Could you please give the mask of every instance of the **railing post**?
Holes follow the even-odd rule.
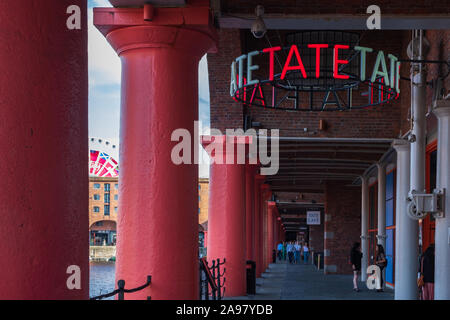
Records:
[[[125,300],[124,297],[125,280],[118,280],[118,290],[119,288],[118,296],[118,300]]]
[[[216,262],[214,259],[212,262],[212,275],[214,280],[218,279],[216,277]],[[213,289],[212,292],[213,300],[217,300],[217,289]]]
[[[250,268],[246,268],[247,284],[247,294],[252,294],[252,295],[256,294],[256,265],[255,261],[248,260],[246,263],[248,264],[246,265],[250,265]]]
[[[220,296],[222,295],[221,288],[222,288],[221,281],[220,262],[220,258],[217,258],[217,278],[218,296],[218,300],[221,300],[222,297]]]

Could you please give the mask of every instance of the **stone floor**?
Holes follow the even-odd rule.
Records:
[[[256,295],[245,296],[241,297],[225,298],[228,300],[293,300],[394,300],[394,294],[393,290],[386,288],[384,292],[378,292],[367,289],[365,283],[360,282],[360,292],[353,292],[352,275],[324,275],[323,270],[319,271],[315,266],[308,264],[302,264],[296,265],[280,262],[275,264],[271,264],[262,277],[257,279]]]

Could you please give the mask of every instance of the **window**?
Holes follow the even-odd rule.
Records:
[[[110,206],[109,205],[105,205],[104,208],[104,215],[110,215]]]
[[[104,196],[104,202],[106,203],[110,203],[110,194],[109,193],[105,193]]]
[[[119,186],[118,184],[115,184],[115,189],[118,190]]]
[[[118,194],[115,194],[114,196],[114,200],[118,200]]]
[[[198,201],[200,202],[201,201],[201,197],[199,195],[198,197]]]
[[[99,221],[95,223],[95,226],[103,226],[103,222],[101,221]]]
[[[100,184],[98,183],[96,183],[93,185],[94,189],[100,189]]]
[[[94,206],[93,209],[93,211],[97,213],[100,212],[100,208],[98,206]]]
[[[94,194],[93,198],[95,199],[93,200],[100,200],[100,195],[98,194]]]
[[[114,207],[114,210],[116,214],[118,210],[118,207]]]
[[[110,184],[109,183],[105,183],[104,186],[104,190],[106,191],[110,191]]]

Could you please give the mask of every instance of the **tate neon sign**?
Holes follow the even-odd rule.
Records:
[[[253,51],[238,57],[231,63],[230,95],[233,97],[247,96],[247,89],[249,89],[252,96],[257,92],[261,92],[261,83],[274,83],[285,80],[288,74],[295,72],[295,77],[302,79],[321,79],[323,75],[321,56],[324,52],[323,50],[332,50],[333,57],[332,70],[332,79],[345,80],[349,79],[365,83],[372,87],[372,91],[375,86],[380,89],[381,94],[388,92],[390,100],[392,95],[398,96],[400,92],[399,79],[400,81],[400,61],[394,54],[386,54],[382,51],[375,52],[372,48],[360,46],[355,46],[351,48],[347,45],[343,44],[335,44],[331,46],[327,44],[319,43],[313,43],[303,47],[303,50],[313,50],[309,53],[309,57],[314,57],[315,61],[315,68],[308,73],[303,63],[302,56],[302,51],[294,44],[287,48],[275,47],[266,48],[260,51]],[[351,75],[343,71],[350,62],[343,57],[348,56],[348,50],[351,50],[359,55],[359,74],[355,74]],[[255,71],[259,70],[260,66],[253,63],[255,56],[263,55],[267,57],[268,67],[268,75],[261,79],[255,78]],[[368,55],[376,55],[375,61],[370,71],[367,60]],[[287,51],[287,57],[282,61],[274,56],[283,50]],[[275,74],[275,61],[280,67],[281,73]]]

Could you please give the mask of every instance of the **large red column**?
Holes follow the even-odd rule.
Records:
[[[145,284],[147,274],[152,276],[151,287],[127,296],[132,299],[145,299],[150,296],[154,299],[198,299],[198,166],[194,164],[175,164],[171,158],[171,151],[178,141],[171,141],[171,134],[177,129],[186,129],[193,138],[194,121],[198,119],[198,62],[207,51],[214,47],[212,23],[208,7],[192,8],[155,8],[151,22],[144,21],[144,9],[130,9],[100,8],[94,10],[94,23],[122,59],[122,72],[120,158],[119,204],[121,214],[118,220],[116,279],[124,279],[128,288]]]
[[[254,188],[255,200],[254,202],[255,206],[254,208],[255,212],[255,224],[254,239],[256,270],[256,276],[260,277],[263,271],[262,252],[263,241],[262,222],[262,209],[261,201],[262,197],[261,192],[261,186],[265,180],[265,176],[256,173],[255,178],[255,184]]]
[[[245,169],[246,171],[246,234],[246,260],[255,260],[255,250],[256,252],[255,243],[255,236],[254,234],[256,229],[255,224],[255,212],[254,208],[255,196],[254,188],[255,182],[255,173],[257,168],[256,165],[247,164]]]
[[[27,0],[0,1],[0,154],[0,299],[87,299],[89,294],[88,235],[88,92],[87,57],[87,14],[86,1],[78,0],[44,1],[31,3]],[[81,30],[70,30],[66,27],[67,9],[71,5],[78,5],[81,9]],[[80,289],[69,290],[66,283],[69,277],[80,275]],[[76,286],[76,281],[68,281]],[[77,266],[81,273],[76,273]]]
[[[210,168],[209,198],[208,221],[208,250],[207,257],[209,262],[218,259],[226,259],[225,267],[226,269],[225,296],[240,296],[245,295],[246,289],[246,218],[245,211],[246,207],[245,182],[245,165],[236,163],[230,164],[226,164],[226,152],[232,152],[227,149],[223,155],[222,164],[215,163],[211,163]],[[212,137],[203,137],[203,145],[207,146],[211,144],[216,144],[216,146],[225,149],[226,139],[233,139],[233,137],[219,136]],[[214,158],[215,154],[209,155]]]
[[[261,187],[262,198],[261,199],[262,223],[262,248],[261,246],[262,254],[262,271],[264,272],[268,267],[268,260],[267,253],[269,245],[268,242],[268,201],[271,196],[270,185],[266,184],[262,184]]]

